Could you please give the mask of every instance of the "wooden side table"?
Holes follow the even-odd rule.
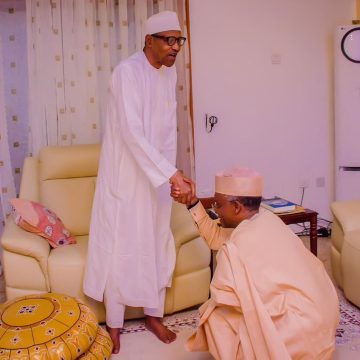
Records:
[[[310,251],[317,257],[317,219],[318,213],[314,211],[306,208],[304,212],[290,213],[285,213],[277,214],[282,220],[286,225],[308,222],[310,223],[310,235],[309,233],[310,241]],[[206,209],[211,208],[212,204],[214,201],[214,197],[209,197],[207,198],[201,198],[199,199],[203,205]]]
[[[306,208],[304,212],[292,213],[285,213],[277,214],[283,221],[286,225],[308,222],[310,223],[310,249],[313,254],[317,257],[317,219],[318,213],[314,211]]]

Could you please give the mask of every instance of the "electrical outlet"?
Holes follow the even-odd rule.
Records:
[[[308,188],[309,186],[309,179],[307,178],[301,178],[299,181],[299,187],[302,188]]]

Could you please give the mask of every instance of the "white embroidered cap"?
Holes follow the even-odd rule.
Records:
[[[145,24],[145,34],[150,34],[161,33],[159,32],[174,30],[181,31],[181,30],[177,14],[172,11],[162,11],[162,12],[155,14],[148,18]]]
[[[254,170],[247,168],[239,167],[235,167],[230,169],[219,172],[215,177],[215,192],[220,193],[225,195],[242,196],[261,197],[263,189],[263,177],[259,173]]]

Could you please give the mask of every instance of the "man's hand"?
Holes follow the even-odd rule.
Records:
[[[196,188],[195,184],[191,179],[184,176],[183,177],[183,181],[191,187],[191,195],[190,197],[186,196],[187,197],[182,196],[180,188],[179,188],[174,184],[172,184],[171,189],[171,195],[174,199],[180,203],[186,204],[187,206],[195,204],[198,200],[196,196]]]
[[[169,180],[172,186],[172,189],[176,189],[176,195],[173,196],[176,201],[186,204],[191,201],[192,193],[192,189],[190,184],[184,180],[184,177],[182,173],[178,170]]]

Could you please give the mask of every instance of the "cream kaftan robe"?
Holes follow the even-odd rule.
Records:
[[[102,302],[105,288],[112,293],[117,302],[131,306],[159,308],[159,293],[171,284],[171,278],[175,263],[175,248],[170,226],[171,201],[169,179],[175,173],[176,147],[176,100],[175,96],[176,78],[176,66],[157,69],[150,65],[144,53],[140,52],[120,63],[114,71],[111,82],[111,95],[103,140],[90,229],[88,255],[84,283],[84,294]]]
[[[261,360],[306,359],[331,359],[334,351],[335,343],[335,333],[339,318],[339,308],[337,294],[321,262],[303,246],[301,241],[275,214],[263,209],[249,220],[242,221],[233,231],[219,228],[208,218],[203,206],[199,204],[190,210],[202,236],[218,246],[223,243],[218,253],[216,270],[211,285],[211,297],[200,309],[201,320],[197,331],[188,341],[187,346],[190,351],[209,351],[218,360],[257,359]]]

